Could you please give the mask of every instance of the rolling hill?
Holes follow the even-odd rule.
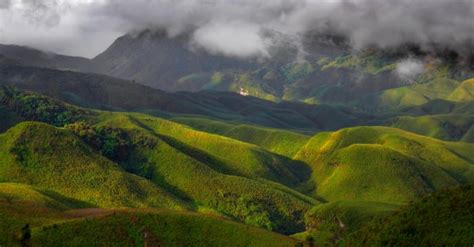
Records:
[[[94,152],[77,137],[68,131],[58,129],[43,123],[23,122],[0,136],[0,181],[5,182],[23,183],[44,188],[50,191],[64,195],[97,207],[156,207],[185,208],[185,203],[147,180],[127,173],[114,163]]]
[[[31,67],[13,66],[0,66],[0,85],[13,86],[24,90],[33,91],[65,102],[83,107],[121,111],[134,111],[143,112],[159,116],[166,116],[166,113],[171,113],[206,116],[213,119],[260,125],[268,127],[298,130],[303,131],[314,131],[318,129],[327,129],[334,130],[340,128],[361,124],[373,120],[373,116],[366,114],[355,109],[328,105],[309,105],[300,103],[288,102],[276,103],[252,97],[247,97],[227,92],[169,93],[131,82],[100,75]]]
[[[474,182],[473,152],[474,148],[472,144],[444,142],[392,128],[378,127],[356,127],[335,132],[316,134],[293,158],[309,165],[314,171],[309,185],[310,193],[321,196],[329,201],[338,200],[356,200],[401,203],[410,201],[431,192],[446,188]]]
[[[225,218],[212,215],[170,210],[136,209],[116,209],[78,208],[81,204],[55,194],[26,185],[10,183],[0,183],[0,244],[10,246],[21,246],[27,244],[35,246],[64,246],[81,246],[85,244],[92,246],[112,245],[117,246],[142,245],[152,245],[181,246],[185,245],[204,246],[219,246],[231,244],[241,246],[294,246],[305,242],[257,228],[248,226],[231,221]]]
[[[92,206],[108,208],[127,207],[210,208],[237,220],[283,232],[295,232],[302,229],[304,212],[319,202],[281,184],[296,186],[306,176],[304,165],[255,146],[231,139],[192,130],[178,124],[158,119],[109,113],[105,121],[98,123],[96,129],[75,129],[74,125],[66,126],[66,130],[60,129],[44,124],[29,122],[24,122],[10,129],[0,137],[0,150],[1,156],[0,181],[20,183],[36,186],[82,201]],[[172,127],[174,132],[165,132],[166,128],[154,130],[144,124],[151,119],[156,124]],[[240,161],[221,154],[229,150],[240,150],[235,157],[242,155]],[[191,136],[199,137],[201,141],[197,142],[186,141]],[[115,132],[116,125],[121,127],[119,132]],[[124,137],[118,140],[116,135]],[[91,140],[86,138],[92,134]]]
[[[107,116],[105,122],[98,122],[99,126],[119,127],[132,134],[132,142],[139,142],[134,138],[141,138],[145,136],[155,143],[152,147],[143,146],[136,150],[129,159],[122,163],[125,169],[137,174],[147,177],[159,185],[165,187],[184,198],[191,200],[198,205],[212,208],[246,222],[259,225],[282,232],[291,232],[302,228],[304,212],[319,202],[280,184],[294,187],[305,179],[307,170],[304,165],[265,151],[255,146],[231,139],[193,130],[184,126],[174,123],[144,115],[118,115],[114,117]]]

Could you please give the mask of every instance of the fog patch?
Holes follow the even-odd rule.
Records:
[[[417,78],[419,76],[425,72],[425,66],[424,62],[418,59],[410,58],[408,58],[397,63],[396,69],[395,71],[398,77],[404,81],[405,82],[410,83],[414,82]]]

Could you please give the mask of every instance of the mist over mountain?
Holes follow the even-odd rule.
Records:
[[[69,54],[92,56],[106,47],[121,34],[148,29],[166,30],[169,36],[173,37],[185,34],[190,36],[190,44],[200,47],[213,54],[218,53],[228,56],[247,57],[268,57],[275,40],[265,34],[265,30],[273,30],[292,37],[292,42],[304,53],[305,51],[301,45],[303,36],[309,32],[324,34],[340,35],[346,39],[352,48],[361,49],[369,47],[394,48],[407,44],[413,44],[426,51],[450,49],[462,54],[472,53],[474,38],[474,4],[471,0],[444,1],[411,1],[407,0],[385,1],[366,0],[334,1],[292,0],[262,1],[238,0],[234,1],[208,0],[149,1],[145,0],[132,1],[118,0],[85,1],[81,0],[67,1],[42,0],[37,1],[12,0],[3,2],[0,11],[0,42],[21,44]]]

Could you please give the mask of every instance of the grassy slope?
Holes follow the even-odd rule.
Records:
[[[451,114],[455,114],[460,115],[465,114],[474,115],[474,101],[464,102],[456,102],[447,100],[443,100],[437,99],[439,100],[433,100],[425,104],[417,106],[413,106],[407,107],[400,109],[400,114],[405,115],[415,115],[419,116],[424,115],[434,115]]]
[[[268,171],[280,174],[279,181],[287,181],[295,175],[290,171],[288,179],[284,177],[288,171],[285,163],[278,163],[280,158],[276,157],[270,153],[261,151],[257,147],[227,138],[192,130],[184,126],[164,120],[136,114],[131,115],[117,114],[113,117],[107,115],[105,123],[101,121],[100,125],[114,126],[122,128],[132,134],[139,133],[155,140],[156,144],[153,148],[140,148],[131,158],[130,163],[123,166],[133,167],[134,172],[138,174],[144,174],[153,181],[186,199],[192,200],[198,205],[212,208],[248,223],[275,229],[284,232],[293,232],[302,228],[304,212],[318,202],[280,184],[264,180]],[[233,156],[242,162],[229,162]],[[248,171],[247,177],[237,176]],[[277,164],[281,168],[273,168]],[[223,159],[223,155],[229,156]],[[243,155],[243,161],[239,155]]]
[[[16,235],[20,233],[20,230],[24,225],[27,222],[32,225],[37,225],[54,222],[55,215],[62,210],[68,208],[67,206],[32,188],[32,187],[20,184],[0,183],[0,244],[11,244],[16,241]]]
[[[276,155],[257,146],[242,142],[229,138],[194,130],[183,125],[158,118],[154,118],[146,115],[136,114],[127,115],[115,114],[115,116],[107,116],[105,121],[101,123],[102,125],[113,126],[121,128],[125,126],[138,127],[148,131],[157,136],[168,140],[168,142],[189,147],[197,152],[205,153],[210,158],[215,160],[222,170],[230,174],[252,178],[264,178],[273,181],[291,185],[298,184],[304,177],[306,171],[305,166],[282,156]]]
[[[82,246],[86,244],[90,246],[128,246],[132,245],[139,246],[153,246],[157,245],[172,246],[258,246],[295,246],[298,242],[297,240],[261,229],[244,225],[214,217],[189,213],[164,211],[156,213],[120,213],[110,216],[83,221],[79,221],[63,224],[56,227],[49,227],[36,230],[31,243],[47,243],[51,246]]]
[[[0,136],[0,181],[7,182],[15,182],[33,185],[77,199],[82,200],[94,206],[107,207],[184,207],[183,203],[167,192],[145,179],[127,173],[115,164],[95,153],[80,140],[70,133],[45,124],[26,122],[18,125]]]
[[[445,78],[439,78],[423,83],[417,83],[410,85],[386,90],[370,95],[359,101],[359,105],[366,107],[372,108],[375,106],[380,109],[398,109],[402,108],[422,105],[434,100],[447,100],[457,102],[466,102],[474,100],[473,80],[465,81],[461,83],[457,81]]]
[[[31,245],[36,246],[102,246],[107,245],[111,246],[150,245],[163,244],[167,246],[222,246],[230,244],[240,246],[294,246],[300,241],[255,227],[246,226],[223,218],[209,215],[169,210],[156,210],[148,209],[144,210],[130,209],[123,210],[91,209],[73,209],[79,205],[56,194],[50,194],[27,185],[7,183],[0,183],[0,244],[7,246],[20,246],[21,230],[28,223],[32,229]]]
[[[444,115],[429,115],[416,117],[406,116],[399,117],[391,121],[390,126],[398,128],[419,134],[444,140],[453,141],[463,140],[463,138],[470,133],[468,133],[474,124],[474,115],[462,114],[448,114]]]
[[[469,80],[465,81],[460,85],[449,95],[448,99],[455,101],[465,102],[468,101],[473,101],[474,99],[474,79]]]
[[[115,215],[63,224],[56,227],[48,227],[34,231],[32,244],[46,243],[50,246],[85,246],[130,246],[154,246],[158,245],[171,246],[270,246],[295,246],[298,242],[297,240],[261,229],[240,224],[219,218],[191,213],[165,211],[153,213],[119,213]]]
[[[397,213],[381,220],[376,220],[353,235],[352,239],[346,242],[346,246],[471,246],[474,241],[474,187],[469,186],[438,192],[402,209]]]
[[[364,226],[366,223],[379,218],[385,217],[392,213],[400,207],[401,205],[367,201],[337,201],[316,206],[305,215],[306,231],[295,235],[297,237],[303,239],[308,239],[313,238],[316,245],[321,246],[334,245],[344,239],[350,234]]]
[[[176,117],[169,120],[187,125],[197,130],[229,137],[234,139],[253,144],[272,152],[287,157],[293,157],[296,153],[310,138],[309,136],[294,132],[279,129],[263,128],[263,127],[219,121],[204,118],[190,117]]]
[[[402,87],[385,90],[368,97],[364,100],[362,102],[367,105],[371,104],[376,106],[379,108],[386,108],[391,109],[417,105],[421,105],[427,103],[431,100],[438,99],[444,99],[448,97],[450,92],[452,92],[459,84],[459,82],[447,79],[437,79],[427,83],[410,85]]]
[[[298,153],[294,158],[309,164],[313,170],[313,177],[309,184],[315,186],[313,194],[322,196],[328,200],[357,200],[395,202],[395,203],[406,202],[417,198],[427,193],[447,187],[474,181],[474,157],[472,152],[474,146],[470,144],[444,142],[392,128],[378,127],[357,127],[330,133],[321,133],[312,138]]]

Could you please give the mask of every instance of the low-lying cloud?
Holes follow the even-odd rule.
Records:
[[[427,51],[438,49],[449,49],[462,53],[472,53],[474,45],[474,0],[432,0],[398,0],[390,1],[366,0],[177,0],[0,0],[0,42],[23,44],[63,53],[92,56],[109,45],[112,40],[121,34],[142,29],[165,29],[172,36],[184,33],[190,34],[192,47],[198,47],[213,53],[242,58],[251,57],[267,57],[273,42],[266,35],[264,30],[273,30],[289,37],[297,37],[309,32],[336,34],[345,37],[355,50],[369,47],[393,48],[406,44],[416,45]],[[295,43],[302,39],[294,38]]]
[[[268,50],[271,40],[261,35],[262,31],[258,25],[250,23],[240,22],[235,21],[230,23],[221,23],[217,22],[211,23],[201,28],[197,29],[192,37],[192,45],[198,48],[203,48],[212,54],[221,54],[238,58],[261,57],[267,58],[270,56]]]
[[[417,59],[411,58],[398,62],[395,71],[399,77],[401,79],[406,82],[413,82],[419,76],[425,72],[425,65],[423,61]]]

